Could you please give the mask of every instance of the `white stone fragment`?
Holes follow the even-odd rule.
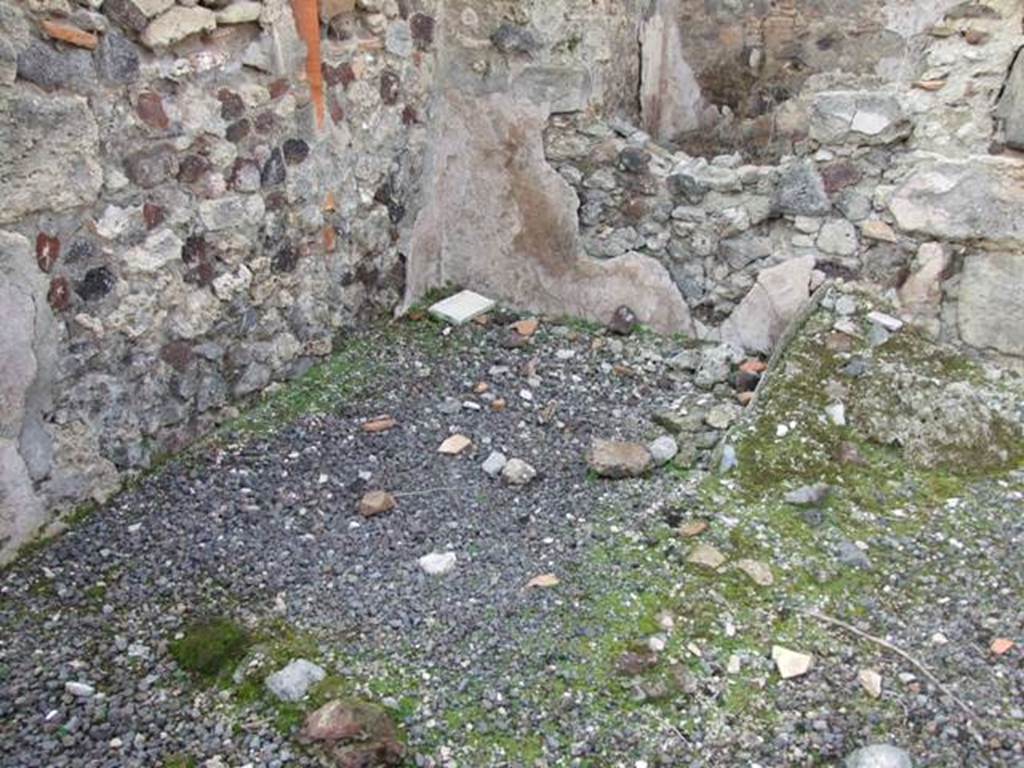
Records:
[[[679,449],[678,445],[675,439],[670,436],[661,436],[648,445],[648,449],[656,465],[660,466],[672,461],[678,453]]]
[[[902,329],[904,324],[901,320],[885,313],[877,311],[872,311],[867,315],[867,319],[871,322],[876,324],[891,332],[896,332]]]
[[[476,317],[491,310],[495,305],[495,301],[469,290],[465,290],[431,306],[428,311],[433,315],[455,325],[462,325]]]
[[[501,472],[502,479],[510,485],[517,486],[528,485],[536,476],[537,472],[529,463],[517,458],[513,458],[506,463]]]
[[[825,412],[830,422],[836,426],[846,426],[845,405],[840,402],[829,404],[825,409]]]
[[[772,648],[772,657],[782,678],[787,679],[798,677],[803,675],[810,671],[814,659],[811,655],[798,652],[777,645]]]
[[[248,23],[258,21],[263,9],[262,3],[251,0],[242,0],[232,4],[221,10],[216,12],[216,19],[217,23],[222,25]]]
[[[65,691],[74,696],[81,698],[90,698],[95,695],[95,688],[91,685],[80,682],[69,681],[65,683]]]
[[[882,678],[880,673],[872,669],[861,669],[858,675],[858,679],[861,685],[864,689],[871,697],[876,699],[880,698],[882,691]]]
[[[502,453],[497,451],[493,451],[482,464],[482,468],[485,473],[491,477],[496,477],[500,475],[507,462],[507,457]]]
[[[193,7],[175,6],[150,23],[141,35],[142,42],[150,48],[166,48],[194,34],[211,31],[217,26],[215,13],[203,7]]]
[[[418,559],[419,567],[428,575],[436,576],[446,574],[453,570],[457,561],[457,555],[453,552],[447,552],[441,553],[433,552]]]

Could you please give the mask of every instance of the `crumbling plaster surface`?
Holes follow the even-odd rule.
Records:
[[[548,117],[545,105],[535,105],[502,93],[474,99],[448,91],[435,124],[424,187],[432,190],[411,234],[407,295],[410,301],[430,288],[448,284],[465,285],[524,308],[554,315],[574,315],[605,323],[619,306],[628,305],[642,321],[663,332],[694,332],[687,308],[664,266],[650,258],[635,253],[603,261],[586,256],[578,230],[576,194],[545,160],[542,133]]]

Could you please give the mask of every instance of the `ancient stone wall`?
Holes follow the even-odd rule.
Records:
[[[1021,233],[1013,213],[1024,201],[1024,170],[1016,132],[1024,104],[1019,95],[1022,8],[1013,2],[984,4],[918,3],[913,7],[829,4],[837,13],[825,18],[819,4],[788,2],[757,10],[751,3],[746,22],[760,28],[791,22],[828,24],[835,39],[846,39],[863,26],[862,14],[883,9],[894,26],[920,35],[903,67],[884,71],[877,46],[859,62],[831,61],[842,69],[804,74],[772,118],[786,136],[788,154],[765,164],[758,144],[701,158],[675,149],[627,123],[610,123],[573,116],[555,117],[546,131],[546,155],[577,193],[584,250],[597,260],[644,256],[664,264],[687,303],[698,336],[766,353],[800,305],[826,276],[854,280],[887,292],[905,319],[938,338],[1006,355],[1024,354],[1024,315],[1019,297],[1024,280]],[[727,13],[700,17],[728,40],[740,33],[739,21]],[[695,30],[684,25],[677,32],[686,42]]]
[[[786,119],[785,104],[798,97],[808,80],[824,73],[838,73],[876,83],[912,82],[928,64],[928,51],[937,36],[963,36],[965,26],[992,18],[986,8],[1013,14],[1013,3],[978,4],[951,0],[660,0],[661,14],[676,20],[688,71],[695,73],[699,92],[688,97],[692,106],[687,120],[680,121],[675,131],[690,151],[711,154],[726,147],[760,151],[764,157],[784,153],[801,134]],[[964,39],[979,50],[967,53],[968,59],[991,55],[984,33],[973,34]]]
[[[186,444],[271,384],[293,378],[344,341],[344,331],[367,317],[407,307],[429,288],[457,282],[538,312],[568,311],[603,321],[620,302],[654,327],[766,350],[809,289],[830,274],[889,288],[909,319],[941,337],[1005,355],[1024,355],[1020,283],[1023,117],[1021,10],[1017,2],[740,0],[0,0],[0,310],[9,330],[0,343],[0,560],[54,513],[111,494],[127,474]]]
[[[393,312],[407,284],[400,234],[413,217],[435,91],[510,92],[541,109],[634,111],[638,63],[634,2],[574,0],[556,3],[414,0],[0,0],[0,306],[12,332],[3,340],[3,432],[0,436],[0,558],[54,512],[109,495],[128,472],[144,468],[235,412],[235,403],[301,373],[343,341],[345,329],[376,313]]]

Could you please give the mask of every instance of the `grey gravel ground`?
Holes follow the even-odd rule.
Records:
[[[168,643],[194,616],[229,615],[251,627],[287,625],[313,642],[317,662],[391,708],[408,738],[410,765],[492,766],[827,765],[867,742],[892,740],[914,754],[918,765],[1024,765],[1024,674],[1019,647],[995,660],[987,649],[992,636],[1024,637],[1021,591],[1024,479],[1019,472],[963,488],[958,501],[919,511],[912,489],[904,502],[911,516],[928,513],[928,523],[891,533],[876,519],[870,551],[881,592],[857,592],[859,582],[844,583],[832,602],[818,604],[916,652],[985,719],[981,746],[970,735],[964,715],[931,686],[902,660],[795,613],[794,580],[747,603],[733,575],[695,573],[672,526],[695,515],[711,522],[711,540],[728,552],[742,530],[776,550],[775,566],[784,573],[802,571],[801,552],[787,549],[784,529],[758,528],[764,509],[739,507],[730,487],[700,486],[704,473],[665,468],[644,479],[609,483],[589,478],[582,458],[592,436],[649,440],[661,434],[650,415],[668,407],[698,411],[735,400],[730,386],[701,390],[673,358],[679,342],[640,335],[622,341],[581,329],[547,325],[529,345],[507,350],[502,324],[448,331],[423,323],[366,333],[366,355],[349,375],[362,391],[317,401],[324,411],[207,444],[166,466],[0,576],[0,766],[318,765],[281,730],[266,699],[242,700],[233,687],[196,687],[168,654]],[[805,679],[779,682],[767,654],[776,639],[814,651],[817,665]],[[540,474],[526,487],[508,487],[479,466],[493,449],[529,462]],[[398,509],[366,521],[355,512],[362,493],[378,487],[396,494]],[[629,648],[651,646],[660,647],[655,668],[634,676],[619,669]],[[857,670],[867,664],[882,672],[886,690],[880,702],[869,701],[856,686]],[[416,559],[432,551],[456,552],[454,572],[435,578],[422,573]],[[473,438],[474,448],[457,458],[436,453],[442,440],[455,431]],[[362,421],[386,412],[398,425],[385,434],[364,434]],[[551,572],[561,580],[553,589],[526,589],[529,579]],[[94,687],[92,697],[66,692],[69,681]],[[839,570],[823,548],[807,559]],[[491,411],[491,396],[507,399],[506,411]],[[741,672],[726,670],[731,656],[742,659]],[[490,386],[486,397],[473,392],[481,380]]]

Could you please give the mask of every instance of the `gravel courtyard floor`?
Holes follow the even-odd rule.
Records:
[[[735,385],[712,374],[722,350],[685,349],[679,341],[639,333],[621,340],[585,326],[544,324],[529,340],[510,333],[500,315],[488,325],[448,329],[425,320],[360,332],[335,359],[278,392],[184,456],[169,462],[0,573],[0,766],[320,766],[321,758],[292,738],[305,713],[338,693],[383,703],[401,729],[410,766],[831,766],[862,745],[889,741],[908,751],[918,766],[1018,766],[1024,764],[1024,473],[1014,458],[985,472],[914,468],[893,448],[872,444],[856,427],[828,425],[821,415],[830,393],[799,389],[800,366],[785,368],[753,420],[737,413]],[[677,413],[685,457],[639,478],[612,482],[594,477],[583,458],[592,438],[653,439],[666,433],[651,417]],[[254,640],[241,664],[212,680],[183,671],[170,650],[196,620],[227,616]],[[296,657],[316,662],[329,674],[302,703],[279,703],[263,686],[263,678]],[[539,474],[526,486],[510,486],[480,468],[492,450],[530,463]],[[776,644],[814,657],[809,673],[783,681],[771,656]],[[830,499],[810,509],[785,504],[783,494],[818,479],[834,487]],[[739,416],[730,438],[740,464],[726,476],[707,472],[714,445]],[[794,361],[823,346],[832,317],[823,309],[794,350]],[[363,493],[377,488],[394,494],[396,509],[366,520],[356,510]],[[805,366],[823,383],[858,353],[846,349]],[[455,568],[441,577],[424,574],[417,559],[431,552],[455,552]],[[910,660],[835,623],[828,616],[897,646],[932,673],[945,690]],[[453,432],[471,437],[473,446],[455,457],[437,448]],[[702,544],[726,559],[713,569],[689,559]],[[394,428],[371,435],[361,425],[382,413],[394,417]],[[834,439],[860,454],[842,468],[830,453]],[[866,669],[881,676],[877,699],[859,681]],[[864,352],[882,367],[891,347]]]

